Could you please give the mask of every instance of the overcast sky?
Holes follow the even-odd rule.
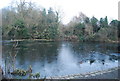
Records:
[[[62,16],[62,20],[64,24],[68,23],[73,17],[74,16],[78,15],[81,11],[82,12],[86,15],[91,18],[93,16],[97,17],[99,19],[102,17],[108,16],[109,21],[110,20],[114,19],[118,19],[118,3],[120,0],[32,0],[30,1],[35,2],[43,7],[47,8],[48,10],[50,6],[51,8],[52,6],[52,8],[61,10]],[[0,8],[2,8],[6,6],[10,3],[11,0],[2,0],[0,3]]]

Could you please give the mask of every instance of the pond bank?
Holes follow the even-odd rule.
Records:
[[[120,69],[120,67],[115,67],[115,68],[112,68],[107,70],[97,71],[96,72],[89,72],[89,73],[85,73],[85,74],[73,74],[73,75],[67,75],[67,76],[59,76],[59,77],[48,77],[46,79],[92,79],[92,78],[100,79],[100,78],[102,79],[101,77],[103,77],[104,79],[111,78],[111,79],[118,79],[118,71]],[[109,75],[113,76],[114,78],[111,78],[112,77],[106,76],[106,74]],[[115,75],[114,75],[115,74]],[[105,76],[106,76],[106,77]]]
[[[47,41],[45,42],[49,41],[47,42],[51,41],[55,41],[51,39],[47,40],[49,39],[16,39],[14,40],[4,40],[7,41],[12,41],[10,42],[19,41]]]
[[[46,42],[59,41],[65,41],[78,42],[95,42],[108,43],[120,43],[120,41],[119,40],[115,41],[110,40],[104,41],[105,40],[101,41],[74,41],[68,40],[64,40],[56,39],[58,40],[48,39],[16,39],[14,40],[4,40],[7,41],[12,41],[10,42],[19,41],[37,41]]]
[[[84,77],[80,78],[82,77],[76,77],[76,79],[114,79],[119,80],[119,74],[118,74],[120,69],[119,69],[117,70],[116,70],[109,72],[101,74],[94,76]]]

